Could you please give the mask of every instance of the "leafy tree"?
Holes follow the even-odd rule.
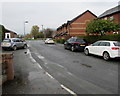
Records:
[[[45,35],[48,39],[49,38],[53,37],[54,32],[55,31],[49,28],[45,29],[47,30],[44,30]]]
[[[114,31],[112,32],[116,31],[119,31],[120,29],[120,24],[114,23],[114,21],[112,20],[107,19],[109,20],[98,19],[94,19],[96,20],[93,20],[88,24],[87,25],[86,31],[89,35],[89,33],[94,34],[99,34],[103,35],[107,33],[105,32],[109,32]]]
[[[39,27],[37,25],[33,25],[35,26],[32,26],[31,33],[32,36],[36,39],[38,37],[39,31]]]
[[[44,36],[43,32],[39,32],[37,37],[39,38],[43,38]]]

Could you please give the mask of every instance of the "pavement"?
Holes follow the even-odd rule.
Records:
[[[28,49],[21,49],[14,52],[14,68],[15,76],[14,80],[5,82],[2,87],[2,93],[3,95],[10,94],[71,94],[63,88],[65,87],[63,86],[48,73],[43,69],[42,68],[32,57],[31,54]]]

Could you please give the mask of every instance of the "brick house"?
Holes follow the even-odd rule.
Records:
[[[14,32],[5,28],[3,25],[0,25],[0,41],[1,41],[5,38],[15,38],[19,36]]]
[[[86,11],[73,19],[71,21],[67,21],[67,23],[65,23],[59,27],[57,29],[57,35],[54,37],[59,38],[65,38],[65,39],[75,36],[86,35],[86,29],[87,23],[88,23],[92,20],[97,18],[97,16],[92,13],[92,12],[88,10]]]
[[[106,19],[114,20],[115,23],[120,23],[120,3],[119,5],[106,11],[99,16],[98,18],[108,20]],[[112,32],[109,34],[114,34],[115,33],[120,34],[120,31],[116,32]]]
[[[5,38],[17,38],[18,36],[16,33],[7,29],[6,28],[5,34]]]

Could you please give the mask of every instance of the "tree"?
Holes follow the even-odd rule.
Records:
[[[53,37],[54,32],[55,31],[49,28],[46,28],[48,29],[44,30],[46,37],[49,38]]]
[[[114,23],[114,21],[113,20],[109,20],[108,18],[108,20],[96,19],[94,20],[93,20],[88,24],[87,25],[86,31],[89,35],[89,33],[94,34],[99,34],[103,35],[107,33],[105,32],[109,32],[114,31],[112,32],[116,31],[119,31],[120,29],[120,24]]]
[[[38,37],[39,31],[39,27],[37,25],[33,25],[35,26],[32,26],[31,33],[32,36],[36,39]]]
[[[37,37],[39,38],[43,38],[44,36],[43,32],[39,32]]]

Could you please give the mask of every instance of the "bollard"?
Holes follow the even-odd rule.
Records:
[[[7,81],[8,80],[13,80],[14,78],[14,72],[13,59],[13,53],[3,53],[2,56],[2,61],[5,62],[6,66]]]

